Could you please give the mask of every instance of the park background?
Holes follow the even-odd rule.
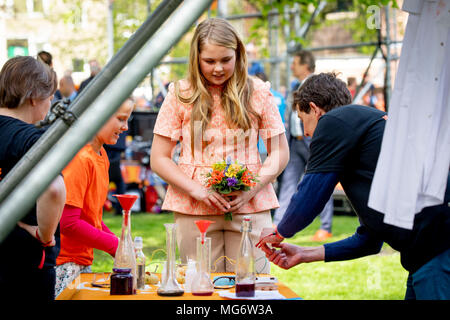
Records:
[[[388,100],[395,78],[407,16],[400,9],[402,1],[287,1],[253,1],[223,0],[215,2],[199,21],[208,16],[219,16],[229,19],[241,34],[246,44],[252,43],[257,48],[257,56],[253,60],[262,63],[273,87],[284,93],[288,93],[292,78],[289,68],[292,58],[292,52],[301,47],[312,50],[317,58],[316,72],[338,71],[341,79],[345,81],[350,77],[356,78],[358,84],[362,84],[364,78],[383,91],[384,106],[388,110]],[[69,73],[77,85],[89,76],[89,61],[96,58],[103,67],[140,26],[161,1],[142,0],[138,1],[114,0],[0,0],[0,66],[9,58],[18,55],[36,55],[40,50],[52,52],[54,59],[54,68],[59,77]],[[298,266],[287,271],[272,265],[272,273],[304,299],[403,299],[407,274],[400,264],[399,254],[385,244],[380,254],[351,261],[328,263],[313,263]],[[187,72],[187,58],[193,27],[132,93],[137,103],[136,113],[153,115],[157,114],[156,97],[168,82],[182,78]],[[164,223],[173,221],[172,213],[157,213],[143,206],[132,214],[132,236],[142,236],[144,240],[144,250],[148,258],[155,262],[161,261],[165,258],[161,253],[153,254],[157,249],[165,248]],[[352,235],[359,223],[355,215],[343,204],[341,212],[337,212],[333,220],[333,237],[326,242],[339,240]],[[304,246],[317,245],[309,240],[319,226],[317,218],[313,224],[287,241]],[[113,259],[104,253],[96,250],[93,268],[94,272],[111,271]],[[111,211],[105,210],[104,219],[113,232],[120,235],[121,217],[113,215]],[[145,189],[145,177],[136,181],[127,181]],[[147,130],[144,140],[151,136]]]

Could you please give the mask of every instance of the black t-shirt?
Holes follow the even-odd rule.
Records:
[[[38,129],[33,125],[11,117],[4,116],[0,116],[0,166],[1,170],[0,179],[4,178],[15,165],[26,153],[45,131],[44,129]],[[16,226],[0,245],[0,278],[7,275],[3,274],[7,269],[9,273],[11,268],[37,268],[42,258],[42,247],[38,241],[26,231],[20,227]],[[56,265],[56,258],[59,253],[60,247],[59,226],[55,234],[56,246],[45,248],[45,260],[44,267],[52,267]],[[30,225],[37,225],[36,206],[34,206],[21,221]]]
[[[307,166],[306,173],[337,172],[342,186],[359,218],[361,225],[365,227],[372,236],[386,242],[395,249],[401,252],[401,261],[406,270],[413,272],[432,258],[450,247],[450,209],[447,205],[450,187],[447,187],[446,200],[443,205],[426,208],[415,217],[413,230],[408,230],[383,223],[384,215],[367,206],[372,181],[381,147],[385,124],[384,113],[374,108],[356,105],[348,105],[329,111],[319,119],[310,147],[310,157]]]

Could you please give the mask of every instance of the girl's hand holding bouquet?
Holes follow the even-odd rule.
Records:
[[[253,173],[249,169],[242,165],[237,163],[232,163],[228,160],[227,162],[223,161],[214,164],[211,171],[207,174],[206,187],[213,191],[221,194],[227,197],[231,200],[229,203],[230,207],[229,211],[225,213],[225,220],[232,220],[232,216],[231,212],[237,211],[242,205],[246,204],[249,200],[253,198],[254,194],[253,188],[258,181]]]

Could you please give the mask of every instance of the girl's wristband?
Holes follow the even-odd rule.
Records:
[[[40,229],[36,228],[36,239],[40,242],[43,247],[47,247],[51,245],[50,244],[54,241],[52,240],[51,240],[45,243],[43,242],[42,241],[39,236],[38,230]]]

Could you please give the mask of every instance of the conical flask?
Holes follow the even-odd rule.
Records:
[[[166,244],[167,258],[166,267],[164,271],[166,273],[162,277],[164,280],[160,287],[159,287],[156,294],[163,296],[178,296],[183,295],[184,291],[180,286],[176,280],[175,269],[176,240],[176,224],[164,224],[166,231]]]
[[[118,246],[115,256],[114,263],[114,269],[131,269],[131,273],[133,278],[133,293],[136,293],[137,282],[136,271],[136,258],[135,253],[134,246],[131,235],[131,220],[130,218],[131,208],[138,196],[132,195],[114,195],[119,201],[122,207],[122,214],[123,214],[121,235]]]

